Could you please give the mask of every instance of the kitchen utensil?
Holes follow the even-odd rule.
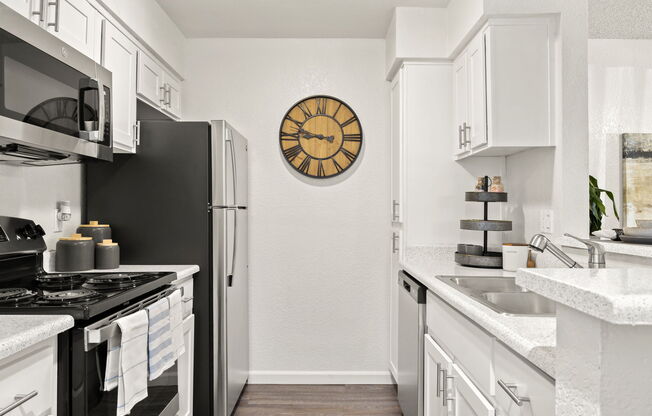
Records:
[[[120,263],[120,254],[119,245],[110,239],[106,239],[96,245],[95,250],[95,269],[115,269],[119,267]]]
[[[529,252],[530,252],[528,244],[503,244],[503,270],[508,271],[515,271],[520,268],[526,268],[528,265]]]
[[[74,234],[70,237],[65,237],[60,239],[56,245],[56,267],[58,271],[80,271],[89,270],[94,268],[95,252],[94,242],[92,237],[85,237],[80,234]]]
[[[106,239],[111,239],[111,227],[107,224],[99,224],[99,221],[93,220],[95,221],[89,221],[89,224],[84,224],[80,225],[77,229],[77,233],[85,237],[92,237],[96,245],[97,244],[102,243]]]

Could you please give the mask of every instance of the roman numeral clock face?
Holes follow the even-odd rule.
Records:
[[[317,96],[304,99],[289,110],[282,121],[280,132],[280,143],[283,156],[294,169],[306,176],[317,178],[327,178],[335,176],[345,171],[352,166],[361,151],[363,138],[361,125],[356,115],[349,106],[336,98],[324,96]]]

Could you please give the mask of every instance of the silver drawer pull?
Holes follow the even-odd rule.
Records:
[[[440,390],[442,394],[442,406],[447,407],[448,402],[450,401],[454,401],[454,398],[449,398],[448,395],[448,380],[450,380],[454,379],[454,377],[448,375],[448,371],[446,369],[442,369],[441,371],[442,375],[442,389]]]
[[[182,301],[183,303],[187,303],[191,301],[193,301],[194,297],[186,297],[188,298],[183,298]]]
[[[497,383],[505,392],[516,405],[520,407],[526,402],[530,402],[530,397],[522,397],[518,395],[518,388],[516,384],[506,383],[498,378]]]
[[[35,390],[27,394],[21,394],[14,396],[14,402],[10,405],[4,408],[0,409],[0,416],[6,415],[7,414],[33,398],[38,395],[38,391]]]
[[[440,393],[442,392],[440,378],[440,374],[442,370],[441,368],[441,364],[440,363],[436,363],[436,379],[437,377],[436,384],[436,397],[440,397]]]

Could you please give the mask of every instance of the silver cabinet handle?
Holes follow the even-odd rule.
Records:
[[[38,20],[42,23],[44,20],[44,15],[45,1],[47,0],[38,0],[39,5],[39,9],[36,11],[32,11],[32,16],[38,16]]]
[[[441,391],[442,393],[442,406],[446,407],[448,402],[449,401],[453,401],[454,399],[448,397],[448,380],[453,379],[454,379],[454,377],[448,375],[448,371],[446,369],[442,369],[441,371],[442,375],[442,387]]]
[[[165,86],[164,98],[165,100],[165,105],[169,107],[171,106],[171,85],[166,83]]]
[[[515,404],[520,407],[526,402],[530,402],[530,397],[522,397],[518,395],[518,389],[516,384],[506,383],[498,378],[497,382],[498,384]]]
[[[399,238],[399,236],[398,234],[394,232],[392,235],[392,253],[398,253],[399,249],[397,245],[397,242]]]
[[[436,397],[440,397],[441,391],[442,393],[440,378],[440,374],[442,370],[441,368],[441,364],[440,363],[436,363]]]
[[[159,101],[161,106],[165,106],[166,104],[166,89],[165,84],[159,87],[160,92],[160,96]]]
[[[392,205],[392,219],[393,221],[397,221],[400,219],[398,213],[397,214],[397,209],[400,205],[399,201],[393,200]]]
[[[48,1],[47,5],[50,6],[55,6],[55,17],[54,22],[48,22],[47,25],[49,27],[54,27],[55,32],[59,32],[60,24],[60,0],[55,0],[53,1]]]
[[[463,134],[464,136],[463,145],[470,144],[471,142],[469,138],[467,136],[467,131],[470,132],[471,126],[464,122],[463,125]]]
[[[464,131],[463,127],[461,125],[459,126],[458,127],[458,149],[462,149],[464,145],[462,138],[462,135]]]
[[[187,303],[191,301],[193,301],[194,297],[186,297],[188,298],[183,298],[182,301],[183,303]]]
[[[14,397],[14,402],[8,406],[4,408],[0,409],[0,416],[6,415],[10,412],[38,395],[38,391],[35,390],[27,394],[19,394]]]

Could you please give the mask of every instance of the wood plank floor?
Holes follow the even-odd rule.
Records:
[[[324,416],[367,415],[398,416],[402,415],[397,399],[395,386],[389,385],[247,385],[242,395],[234,416],[248,416],[299,415]]]

